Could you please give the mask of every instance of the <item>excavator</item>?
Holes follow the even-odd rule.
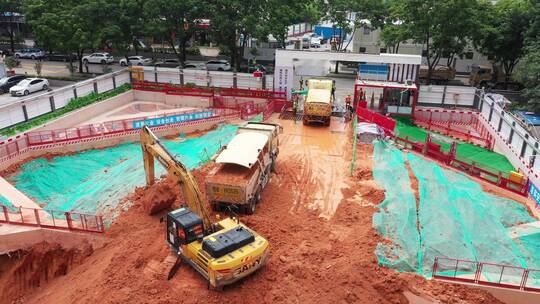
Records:
[[[172,278],[182,263],[187,263],[203,276],[207,280],[209,288],[220,290],[225,286],[233,283],[255,272],[264,265],[269,255],[269,244],[267,240],[240,222],[237,217],[228,217],[213,223],[210,216],[197,182],[187,167],[178,160],[161,144],[159,140],[147,126],[142,127],[140,137],[147,185],[152,185],[155,181],[154,160],[156,159],[167,170],[168,174],[176,179],[181,187],[185,201],[185,206],[168,213],[166,221],[166,239],[170,247],[177,255],[177,261],[169,272],[168,279]]]

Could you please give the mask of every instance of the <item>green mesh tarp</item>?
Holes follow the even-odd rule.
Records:
[[[468,163],[475,162],[477,166],[497,174],[499,170],[505,173],[516,170],[504,155],[465,142],[457,141],[457,158]],[[403,138],[408,137],[415,141],[424,143],[429,132],[422,128],[414,126],[410,117],[397,116],[392,118],[397,121],[396,129],[396,133],[398,136]],[[450,144],[447,142],[443,142],[433,138],[433,142],[440,144],[443,151],[450,151]],[[432,132],[439,137],[444,137],[448,139],[448,141],[456,141],[455,139]]]
[[[438,164],[409,153],[404,156],[402,152],[391,146],[379,142],[375,142],[373,175],[378,184],[384,188],[387,197],[378,207],[380,211],[373,216],[373,225],[385,239],[389,239],[391,243],[378,244],[376,252],[380,264],[402,271],[414,271],[429,278],[435,257],[442,257],[505,264],[539,269],[540,261],[534,257],[540,250],[540,243],[528,240],[512,239],[508,229],[513,226],[537,221],[528,214],[524,206],[514,201],[485,193],[481,186],[463,174],[442,168]],[[417,205],[410,184],[404,160],[408,161],[418,182],[419,201]],[[489,280],[498,280],[487,270],[483,275]]]
[[[109,148],[86,151],[67,156],[55,157],[51,160],[41,159],[34,160],[23,165],[15,176],[10,177],[10,181],[14,186],[34,199],[39,203],[45,203],[47,209],[65,211],[76,211],[86,213],[94,213],[99,212],[106,215],[111,214],[122,198],[134,190],[138,186],[145,186],[145,175],[140,144],[139,142],[123,144]],[[169,151],[183,162],[188,168],[193,169],[210,160],[220,147],[228,143],[236,133],[237,126],[226,125],[197,138],[162,141]],[[156,177],[166,172],[161,165],[156,164]]]
[[[378,207],[382,211],[373,215],[373,224],[379,234],[391,240],[392,244],[380,243],[376,248],[380,263],[405,271],[415,272],[419,267],[420,256],[418,256],[420,243],[420,237],[417,230],[416,219],[416,203],[414,195],[410,187],[410,181],[403,157],[403,153],[399,150],[388,147],[381,142],[376,142],[373,160],[376,165],[373,171],[374,179],[385,188],[385,199]],[[392,237],[397,235],[401,236],[398,238]]]

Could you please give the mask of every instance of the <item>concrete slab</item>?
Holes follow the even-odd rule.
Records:
[[[38,209],[42,209],[38,204],[28,197],[23,193],[17,189],[4,179],[5,178],[0,177],[0,195],[10,202],[13,206],[18,207]]]

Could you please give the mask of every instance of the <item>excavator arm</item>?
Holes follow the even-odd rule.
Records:
[[[140,135],[141,146],[142,148],[147,185],[152,185],[155,181],[155,175],[154,160],[157,159],[160,164],[167,170],[168,174],[176,179],[180,185],[188,207],[202,219],[205,231],[211,231],[212,225],[208,211],[205,205],[199,188],[197,182],[187,167],[179,161],[163,146],[159,140],[147,126],[143,126]]]

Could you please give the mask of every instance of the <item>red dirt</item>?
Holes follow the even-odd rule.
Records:
[[[401,273],[379,266],[374,252],[377,244],[381,239],[372,227],[373,205],[384,200],[384,192],[377,188],[370,175],[364,172],[372,166],[369,146],[360,146],[354,178],[348,176],[348,170],[339,171],[339,177],[347,183],[341,190],[341,200],[329,221],[320,217],[321,210],[313,207],[311,203],[318,188],[332,187],[332,180],[318,180],[317,175],[322,167],[319,154],[299,154],[296,150],[298,145],[281,145],[282,153],[278,158],[277,169],[262,196],[262,202],[255,215],[241,218],[243,222],[269,240],[271,247],[271,256],[267,264],[255,274],[227,288],[222,292],[208,290],[204,278],[184,264],[170,282],[163,278],[167,272],[169,250],[164,240],[165,226],[159,219],[165,212],[149,217],[145,209],[156,200],[167,202],[172,201],[175,208],[181,201],[178,188],[171,179],[160,182],[146,190],[138,189],[128,198],[134,201],[129,210],[122,213],[105,234],[112,239],[105,247],[97,250],[82,264],[73,268],[68,274],[52,280],[44,287],[16,299],[21,303],[268,303],[408,303],[403,291],[436,299],[443,303],[501,303],[485,292],[458,285],[426,280],[414,274]],[[203,179],[209,170],[208,166],[194,172],[203,192]],[[346,153],[340,157],[328,156],[348,168],[351,153]],[[296,140],[291,137],[288,142],[292,143]]]

